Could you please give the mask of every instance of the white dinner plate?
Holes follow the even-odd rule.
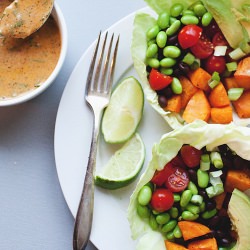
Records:
[[[76,215],[78,205],[83,184],[90,146],[93,118],[92,114],[84,99],[85,85],[87,73],[95,44],[95,41],[87,50],[81,58],[71,75],[63,93],[58,112],[56,121],[54,142],[56,166],[61,187],[67,203],[73,215]],[[106,190],[96,187],[95,192],[95,199],[93,225],[90,239],[97,248],[101,250],[130,250],[135,249],[135,243],[131,237],[129,225],[126,214],[130,196],[136,184],[136,181],[127,187],[113,191]],[[115,84],[126,77],[133,75],[138,79],[132,65],[132,59],[130,53],[130,47],[132,35],[133,22],[135,14],[135,12],[121,20],[108,29],[109,33],[121,34],[114,80]],[[166,123],[151,107],[147,102],[145,102],[143,119],[138,130],[146,146],[146,157],[144,166],[146,166],[151,157],[151,150],[154,143],[158,141],[163,133],[170,131],[170,127]],[[97,172],[105,163],[109,158],[120,145],[114,146],[105,143],[101,134],[97,160]],[[151,13],[148,7],[139,11]]]

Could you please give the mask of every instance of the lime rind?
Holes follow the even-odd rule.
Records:
[[[118,150],[115,153],[104,167],[100,173],[95,176],[95,185],[108,189],[116,189],[127,186],[135,180],[139,174],[141,170],[144,163],[145,157],[145,146],[139,134],[135,132],[135,135],[129,140]]]
[[[135,133],[137,129],[142,118],[144,105],[144,95],[142,87],[135,77],[130,76],[126,78],[118,84],[112,93],[110,102],[104,113],[102,121],[102,131],[105,141],[109,143],[122,143],[130,139]]]

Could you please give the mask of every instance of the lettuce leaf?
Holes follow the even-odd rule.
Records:
[[[140,238],[138,246],[145,246],[143,247],[137,247],[138,250],[152,250],[157,248],[151,247],[145,247],[150,237],[152,242],[159,241],[159,240],[164,241],[164,237],[159,232],[151,233],[153,232],[148,223],[147,219],[141,219],[136,212],[136,208],[138,204],[137,197],[140,190],[144,185],[150,181],[153,176],[155,171],[163,169],[166,163],[176,156],[183,144],[189,144],[199,149],[205,147],[210,151],[223,144],[226,144],[241,157],[250,161],[250,128],[237,126],[233,124],[224,125],[212,124],[208,124],[202,121],[196,121],[177,130],[172,131],[162,136],[160,142],[153,145],[152,154],[152,158],[147,167],[145,172],[142,175],[130,199],[130,203],[128,209],[128,220],[130,224],[132,238],[136,239]]]

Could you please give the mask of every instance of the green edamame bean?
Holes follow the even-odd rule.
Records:
[[[189,203],[186,207],[187,211],[189,211],[194,214],[199,214],[200,213],[200,209],[199,206],[194,205]]]
[[[171,88],[174,94],[181,94],[182,92],[182,87],[181,83],[178,78],[174,77],[173,78],[173,79],[171,83]]]
[[[216,215],[217,211],[217,209],[215,208],[209,211],[206,211],[202,213],[202,218],[205,219],[209,219]]]
[[[206,208],[206,205],[204,201],[203,201],[199,207],[200,207],[200,212],[204,212]]]
[[[174,202],[179,202],[181,197],[179,194],[174,193]]]
[[[201,21],[201,22],[204,27],[208,26],[211,22],[213,18],[212,14],[209,12],[207,12],[202,16]]]
[[[149,57],[153,57],[157,54],[158,50],[158,46],[154,43],[150,45],[147,49],[146,53],[146,57],[151,58]]]
[[[197,176],[198,186],[202,188],[206,188],[208,186],[209,180],[209,176],[208,172],[200,170],[201,169],[198,169],[197,174]]]
[[[182,217],[184,220],[193,221],[197,219],[198,219],[199,215],[200,214],[194,214],[189,211],[183,211],[181,217],[182,215]]]
[[[158,228],[158,222],[157,224],[156,219],[154,215],[152,214],[151,213],[149,220],[149,224],[152,229],[155,230]]]
[[[157,34],[156,38],[156,42],[157,44],[160,48],[164,48],[166,46],[167,40],[167,35],[165,31],[161,31]]]
[[[173,231],[172,232],[168,232],[166,235],[166,239],[172,241],[170,240],[174,240],[175,237]]]
[[[173,231],[173,233],[176,239],[177,238],[181,238],[182,237],[182,233],[178,225],[179,224],[177,224]]]
[[[177,218],[179,214],[178,208],[176,207],[172,207],[169,212],[170,216],[173,218]]]
[[[183,12],[183,16],[186,15],[195,15],[194,11],[190,10],[184,10]]]
[[[138,215],[142,218],[149,218],[150,214],[150,211],[148,207],[147,206],[143,206],[139,204],[137,206],[137,211]]]
[[[163,55],[166,57],[174,58],[178,58],[181,54],[181,50],[176,46],[170,45],[171,46],[166,46],[163,50]]]
[[[186,16],[182,16],[181,21],[182,23],[186,25],[193,24],[197,24],[199,23],[199,19],[195,16],[191,15],[184,15]]]
[[[169,27],[170,17],[168,13],[166,12],[161,12],[163,13],[159,14],[157,21],[157,23],[161,30],[162,29],[167,29],[165,28]]]
[[[160,64],[159,60],[155,58],[148,58],[147,60],[147,64],[151,67],[154,68],[159,68]]]
[[[169,68],[164,68],[162,66],[160,71],[162,71],[160,72],[166,75],[172,75],[173,73],[173,69]]]
[[[156,26],[151,27],[147,32],[146,34],[148,39],[150,40],[151,39],[155,38],[159,32],[160,30],[159,26],[158,25],[154,25]]]
[[[143,186],[139,192],[138,196],[138,200],[139,204],[144,206],[148,204],[150,202],[152,195],[152,191],[150,187],[145,185],[146,186]]]
[[[175,3],[177,4],[172,5],[170,9],[170,15],[174,17],[179,17],[177,16],[181,15],[182,12],[184,7],[183,6],[183,5],[179,3]]]
[[[181,24],[180,20],[175,20],[166,31],[166,34],[169,36],[173,35],[178,32],[179,28],[180,28]]]
[[[190,201],[192,197],[192,192],[190,190],[187,190],[183,191],[183,192],[181,196],[180,202],[180,206],[182,207],[186,207],[187,205]]]
[[[170,16],[170,26],[177,20],[179,20],[177,18]]]
[[[152,44],[156,44],[156,40],[154,39],[150,39],[152,40],[147,41],[147,45],[148,47]]]
[[[156,216],[156,222],[161,225],[168,223],[170,219],[170,215],[167,213],[162,213]]]
[[[171,231],[176,227],[177,223],[177,221],[175,220],[171,220],[163,226],[161,230],[162,230],[162,232],[166,233]]]
[[[189,181],[189,183],[187,187],[192,193],[193,195],[197,195],[198,194],[198,190],[195,184],[196,183],[194,183],[191,181]]]
[[[199,4],[201,3],[195,5],[193,10],[195,14],[199,17],[203,16],[207,11],[203,4]]]
[[[160,66],[163,67],[169,68],[175,65],[176,64],[176,60],[172,58],[163,58],[160,62]]]

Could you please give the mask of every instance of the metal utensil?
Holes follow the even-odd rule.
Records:
[[[75,222],[73,238],[73,250],[84,250],[87,245],[90,235],[92,224],[94,200],[94,174],[96,162],[96,157],[98,137],[100,128],[100,123],[104,108],[108,105],[110,98],[116,60],[119,41],[119,35],[117,39],[114,50],[112,48],[114,34],[112,35],[105,60],[104,62],[103,62],[108,34],[108,31],[105,35],[101,52],[99,56],[97,64],[95,68],[96,59],[98,54],[98,48],[102,37],[100,32],[92,60],[90,66],[87,78],[85,98],[94,115],[94,124],[92,134],[92,138],[87,168],[84,183],[83,189],[77,213]]]

